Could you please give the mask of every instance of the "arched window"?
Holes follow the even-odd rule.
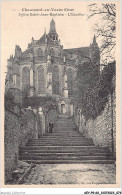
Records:
[[[67,74],[67,79],[68,93],[69,97],[73,95],[73,73],[72,69],[68,69]]]
[[[28,67],[24,67],[22,71],[22,89],[24,89],[29,86],[30,86],[30,71]]]
[[[39,94],[43,94],[45,92],[44,81],[44,67],[43,66],[39,66],[37,70],[38,86],[38,92]]]
[[[50,50],[50,52],[51,56],[55,56],[55,51],[52,47]]]
[[[54,66],[52,70],[52,90],[53,94],[59,95],[59,70],[58,66]]]
[[[40,48],[38,48],[37,51],[37,55],[39,56],[43,56],[43,50]]]

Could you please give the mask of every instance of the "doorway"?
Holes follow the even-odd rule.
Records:
[[[65,109],[65,104],[61,104],[61,114],[65,114],[66,110]]]

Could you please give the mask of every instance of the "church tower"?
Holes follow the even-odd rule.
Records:
[[[91,45],[90,46],[91,59],[94,66],[101,64],[100,63],[100,53],[98,45],[96,40],[96,36],[94,35],[93,41]]]
[[[50,29],[48,35],[53,41],[58,41],[58,35],[56,31],[55,22],[53,18],[50,23]]]
[[[99,79],[100,73],[100,51],[96,40],[96,36],[94,35],[93,41],[91,45],[90,46],[90,55],[93,68],[94,66],[95,68],[93,70],[94,76],[93,74],[94,81],[97,81]]]

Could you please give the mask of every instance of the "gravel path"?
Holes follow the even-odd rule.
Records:
[[[24,184],[69,184],[115,184],[116,182],[116,168],[114,164],[60,164],[62,165],[56,164],[52,164],[54,165],[48,164],[40,164],[42,165],[37,165],[37,166],[33,168],[29,176],[25,179]]]

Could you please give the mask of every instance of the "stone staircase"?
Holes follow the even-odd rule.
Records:
[[[36,139],[30,139],[26,146],[24,147],[20,147],[20,151],[19,156],[20,160],[22,160],[29,163],[42,164],[71,163],[114,163],[115,159],[113,155],[109,152],[108,148],[102,148],[98,146],[95,146],[92,140],[86,138],[80,133],[76,130],[76,126],[73,121],[72,119],[69,119],[65,117],[60,116],[55,125],[52,134],[48,133],[43,136],[42,138]]]

